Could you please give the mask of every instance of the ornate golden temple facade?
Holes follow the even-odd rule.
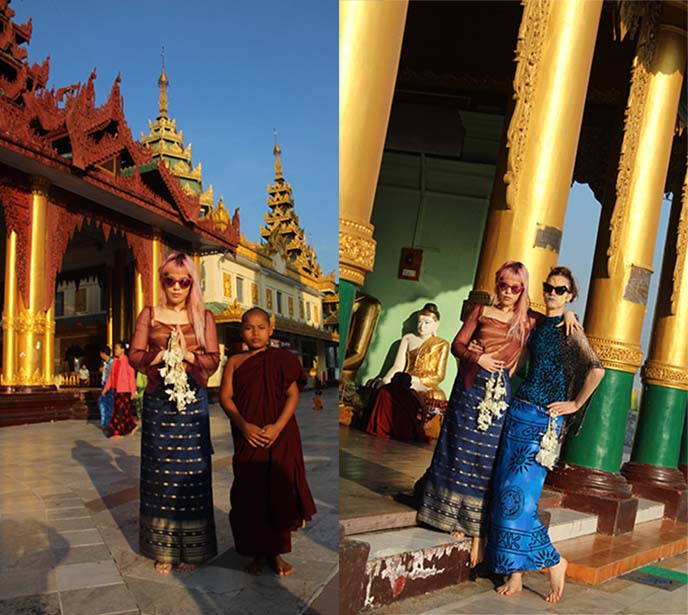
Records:
[[[260,228],[261,242],[253,242],[241,235],[235,255],[218,253],[201,257],[199,263],[205,304],[214,312],[219,329],[220,342],[229,352],[241,346],[238,334],[238,325],[244,310],[259,305],[272,314],[275,328],[274,340],[290,347],[299,357],[312,380],[334,381],[338,377],[336,350],[338,328],[332,323],[332,312],[336,311],[337,291],[334,272],[324,275],[314,250],[305,240],[305,232],[296,213],[291,186],[284,177],[281,159],[281,150],[275,135],[274,154],[274,181],[267,186],[267,203],[269,210],[264,215],[265,225]],[[159,80],[159,109],[155,122],[149,122],[149,133],[141,136],[142,142],[178,179],[185,193],[196,195],[202,206],[199,218],[212,221],[215,226],[229,226],[230,220],[222,196],[214,204],[212,184],[204,191],[201,163],[193,166],[190,144],[185,145],[182,131],[177,129],[175,120],[169,117],[168,79],[163,65]],[[211,387],[219,385],[222,370],[217,371],[210,383]],[[238,224],[238,209],[232,216],[233,223]]]
[[[559,465],[549,479],[553,487],[567,493],[569,507],[617,511],[609,533],[620,533],[632,528],[639,496],[665,501],[669,516],[685,520],[688,515],[686,473],[686,406],[688,399],[688,309],[686,143],[686,2],[524,0],[520,3],[340,2],[340,273],[342,357],[369,335],[368,355],[388,346],[398,334],[385,318],[385,311],[398,319],[419,307],[417,297],[438,301],[442,312],[455,311],[461,297],[471,303],[489,301],[495,272],[506,259],[525,262],[535,287],[557,263],[572,182],[588,184],[600,206],[600,219],[585,317],[585,330],[607,371],[578,435],[568,434]],[[664,194],[671,194],[671,212],[649,351],[644,357],[640,343]],[[640,371],[644,386],[640,416],[630,461],[622,466],[623,444],[634,376]],[[361,332],[360,322],[349,322],[358,292],[377,297],[383,305],[375,333]],[[406,281],[398,272],[400,251],[409,246],[424,255],[419,281]],[[444,337],[452,337],[457,325],[449,324]],[[480,43],[475,31],[491,32]],[[358,363],[371,376],[364,356]]]

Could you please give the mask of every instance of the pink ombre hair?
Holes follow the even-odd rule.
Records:
[[[163,288],[164,294],[164,287],[162,281],[166,273],[180,273],[188,275],[192,280],[192,284],[187,301],[186,306],[193,329],[200,346],[205,350],[206,345],[205,334],[205,309],[202,297],[202,293],[198,275],[193,259],[184,253],[178,252],[174,252],[167,257],[158,270],[160,283]]]
[[[497,286],[503,273],[507,271],[518,277],[523,285],[523,289],[514,307],[514,315],[508,331],[509,335],[520,340],[522,345],[525,341],[528,328],[528,311],[530,302],[528,292],[529,275],[527,269],[523,263],[516,261],[507,261],[498,269],[495,275],[495,295],[497,292]]]

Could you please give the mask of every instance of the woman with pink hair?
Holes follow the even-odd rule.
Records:
[[[130,353],[130,363],[148,377],[143,403],[141,459],[140,510],[140,548],[142,553],[155,561],[155,569],[162,574],[170,573],[175,564],[180,572],[187,572],[217,554],[211,479],[211,455],[210,426],[206,388],[208,380],[218,367],[220,360],[215,321],[210,311],[204,308],[199,280],[193,260],[187,254],[171,253],[159,268],[159,277],[163,292],[161,305],[145,307],[138,316]]]
[[[415,487],[420,500],[417,518],[420,523],[445,531],[456,537],[472,536],[471,566],[482,562],[483,540],[487,533],[486,521],[489,490],[506,409],[510,398],[510,378],[515,370],[530,331],[544,315],[529,310],[528,271],[522,262],[506,261],[495,274],[495,296],[492,305],[475,305],[452,343],[452,353],[460,360],[460,369],[454,384],[430,467]],[[568,331],[571,326],[580,327],[573,313],[569,312],[565,322]]]

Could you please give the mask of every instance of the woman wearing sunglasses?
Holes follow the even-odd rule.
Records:
[[[140,547],[142,554],[155,560],[155,569],[162,574],[170,573],[175,564],[180,572],[188,572],[218,553],[213,512],[210,428],[206,387],[209,378],[218,367],[220,360],[215,321],[210,311],[205,309],[194,262],[187,254],[173,253],[160,265],[159,274],[163,292],[161,305],[145,307],[138,317],[130,352],[130,363],[148,377],[143,401],[140,498]],[[175,366],[175,379],[164,378]]]
[[[557,439],[561,434],[563,422],[569,423],[574,413],[584,406],[602,379],[604,370],[582,330],[574,330],[567,337],[557,326],[562,322],[565,305],[576,297],[578,292],[571,271],[565,267],[554,267],[543,286],[547,317],[534,328],[528,339],[529,367],[527,377],[510,403],[503,430],[492,490],[489,539],[487,544],[488,562],[491,569],[506,576],[506,582],[496,590],[507,596],[522,590],[522,571],[548,568],[551,590],[546,598],[547,602],[558,602],[562,596],[567,563],[552,546],[547,530],[538,519],[537,505],[548,469],[552,468],[555,460]]]
[[[460,361],[460,369],[454,384],[430,467],[416,486],[419,502],[418,522],[460,537],[472,536],[471,565],[476,566],[483,557],[483,540],[487,533],[487,499],[506,409],[510,395],[510,377],[515,369],[529,333],[538,320],[544,319],[543,315],[529,310],[527,268],[520,262],[508,261],[495,273],[495,298],[492,305],[476,305],[452,342],[452,352]],[[566,329],[580,326],[572,312],[566,315]]]

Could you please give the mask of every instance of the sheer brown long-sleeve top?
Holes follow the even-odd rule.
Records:
[[[497,359],[503,361],[507,370],[511,370],[517,363],[524,344],[520,340],[509,335],[508,330],[511,323],[483,315],[484,305],[476,305],[473,309],[454,339],[452,345],[452,354],[460,359],[459,372],[467,391],[471,386],[480,368],[478,361],[482,353],[468,351],[468,345],[472,338],[482,346],[484,353],[495,353]],[[525,339],[535,324],[539,314],[529,311],[528,316],[528,326]]]
[[[177,326],[156,320],[153,308],[147,305],[138,316],[129,354],[129,362],[136,369],[147,375],[148,379],[148,384],[145,391],[151,394],[156,389],[162,380],[159,371],[161,363],[153,365],[152,362],[161,350],[165,350],[172,330]],[[205,316],[205,329],[206,349],[201,348],[191,324],[182,324],[181,328],[187,344],[187,350],[195,355],[193,364],[186,363],[186,370],[189,375],[199,387],[205,388],[210,377],[219,366],[220,358],[215,320],[211,312],[206,309]]]

